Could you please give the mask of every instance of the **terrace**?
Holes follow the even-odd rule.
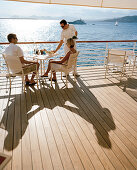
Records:
[[[0,135],[0,151],[12,156],[11,160],[6,166],[4,170],[21,170],[19,169],[29,170],[34,169],[39,170],[48,169],[46,170],[58,169],[56,170],[66,169],[70,170],[75,169],[129,169],[137,169],[137,78],[136,73],[133,77],[128,76],[120,81],[118,75],[108,75],[106,80],[105,77],[105,59],[109,46],[109,42],[105,42],[106,44],[104,49],[88,49],[82,50],[77,61],[83,60],[83,62],[78,62],[78,72],[80,76],[75,84],[71,73],[68,79],[69,80],[68,89],[64,86],[64,82],[60,78],[60,74],[57,74],[57,82],[51,87],[48,79],[39,79],[39,89],[35,86],[26,88],[26,92],[22,93],[22,86],[21,79],[16,77],[12,84],[12,89],[10,90],[5,76],[5,65],[1,63],[0,92],[0,118],[1,122]],[[136,50],[135,44],[136,40],[134,41],[126,41],[126,43],[132,43],[131,47],[123,50]],[[122,43],[120,40],[115,43]],[[89,43],[97,43],[99,42],[87,42]],[[82,43],[88,43],[86,42],[79,42]],[[130,76],[130,70],[128,72]]]

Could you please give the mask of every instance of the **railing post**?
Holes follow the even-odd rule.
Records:
[[[105,60],[104,62],[104,67],[106,63],[106,60],[108,52],[107,53],[108,49],[108,41],[106,44],[105,57],[104,61]]]
[[[34,41],[34,46],[33,53],[37,52],[36,51],[37,45]]]
[[[107,55],[108,45],[108,43],[106,43],[106,48],[105,57]]]
[[[136,42],[134,42],[133,49],[133,53],[135,51],[136,47]]]

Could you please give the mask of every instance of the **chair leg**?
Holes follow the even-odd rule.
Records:
[[[11,77],[9,76],[10,88],[11,90]]]
[[[25,81],[24,79],[23,86],[24,87],[23,90],[25,93]]]
[[[74,71],[74,82],[76,82],[76,73]]]
[[[7,92],[7,87],[8,81],[8,77],[5,78],[7,79],[6,86],[6,94]]]
[[[25,84],[24,75],[22,76],[23,88],[23,92],[25,92]]]
[[[37,85],[37,89],[39,87],[38,84],[38,70],[36,73]]]
[[[132,75],[133,77],[134,69],[135,65],[133,65]]]
[[[66,88],[68,88],[68,84],[67,75],[65,72],[66,80]]]
[[[124,72],[124,68],[122,68],[121,73],[120,80],[121,82]]]
[[[52,70],[51,72],[51,87],[52,85]]]
[[[41,72],[41,76],[42,74],[42,60],[40,60]]]
[[[105,77],[106,79],[106,75],[108,71],[108,67],[106,65]]]
[[[122,72],[120,76],[120,82],[122,79]]]
[[[62,71],[61,73],[61,81],[62,79]]]

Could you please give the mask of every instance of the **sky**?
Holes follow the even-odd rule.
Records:
[[[87,7],[70,6],[60,5],[52,5],[33,3],[16,2],[0,0],[0,18],[5,17],[11,17],[16,16],[21,17],[40,16],[48,17],[48,16],[52,17],[56,19],[57,17],[61,19],[61,18],[68,19],[77,19],[81,18],[85,20],[99,20],[111,18],[116,18],[120,17],[127,16],[137,15],[137,11],[135,10],[129,10],[111,9],[107,9]]]

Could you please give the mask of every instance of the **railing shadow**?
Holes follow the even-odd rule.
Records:
[[[0,123],[0,127],[5,129],[8,132],[4,141],[4,149],[9,151],[15,149],[18,145],[23,135],[24,135],[29,124],[29,120],[42,109],[47,108],[52,110],[58,106],[70,111],[80,116],[89,123],[92,124],[95,131],[95,134],[98,144],[103,147],[110,149],[112,146],[109,134],[110,131],[116,129],[112,116],[110,112],[107,108],[102,108],[102,107],[97,99],[91,92],[88,88],[80,78],[78,78],[78,82],[80,87],[75,83],[73,83],[71,78],[69,78],[70,83],[72,83],[74,87],[66,89],[67,88],[61,88],[57,82],[54,90],[46,81],[42,81],[40,89],[36,89],[35,87],[28,87],[25,93],[13,95],[11,95],[14,99],[10,100],[10,94],[6,96],[7,97],[9,97],[8,103],[6,108],[4,109],[4,113],[2,119]],[[71,103],[76,107],[66,105],[66,101]],[[36,105],[39,106],[34,110],[32,110],[32,107]],[[5,96],[1,96],[0,98],[6,98]],[[105,123],[106,128],[102,127]],[[80,104],[83,103],[83,106]],[[77,98],[74,97],[77,96]],[[46,110],[45,113],[46,115]]]

